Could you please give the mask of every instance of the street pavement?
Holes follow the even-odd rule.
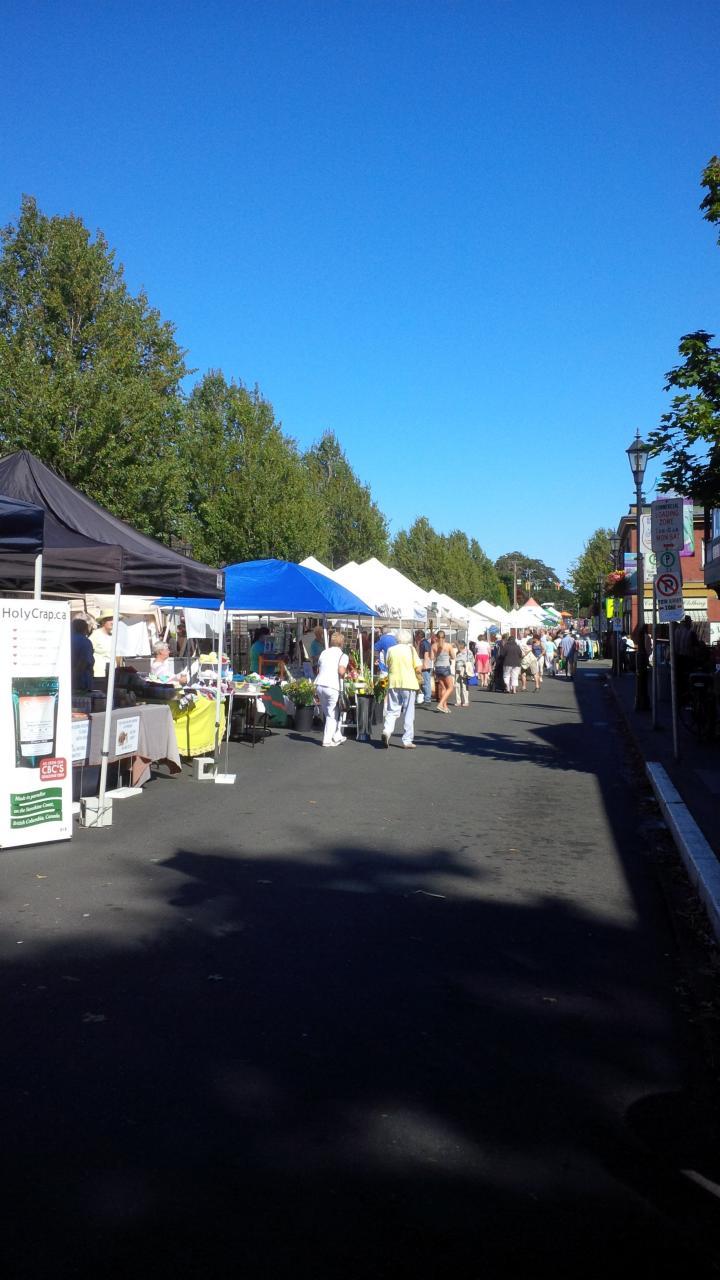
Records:
[[[654,1277],[716,1274],[717,1141],[707,1105],[712,1083],[701,1037],[682,997],[685,961],[654,858],[652,807],[600,669],[588,663],[574,682],[546,679],[540,692],[511,697],[474,690],[471,708],[446,716],[418,707],[415,752],[354,742],[321,751],[318,735],[279,731],[260,745],[230,744],[234,787],[157,777],[140,798],[118,803],[112,829],[78,832],[71,843],[3,852],[0,986],[3,1014],[4,1275],[10,1280],[88,1276],[430,1278],[629,1275],[638,1266]]]

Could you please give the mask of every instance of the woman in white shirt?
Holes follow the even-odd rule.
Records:
[[[481,634],[478,638],[476,648],[475,661],[476,673],[479,678],[481,688],[487,689],[489,684],[491,661],[491,646],[485,636]]]
[[[338,709],[338,702],[341,686],[341,681],[347,669],[348,657],[343,651],[344,639],[342,633],[336,631],[331,634],[328,647],[321,652],[318,659],[318,668],[315,681],[321,709],[325,717],[323,747],[339,745],[346,740],[340,729],[340,715]]]

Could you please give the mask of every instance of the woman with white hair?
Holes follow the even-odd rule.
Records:
[[[397,632],[397,643],[386,650],[386,660],[388,668],[388,689],[382,736],[382,744],[384,748],[388,747],[398,717],[403,714],[403,725],[402,746],[406,749],[414,749],[415,745],[413,741],[416,697],[419,687],[418,673],[422,670],[422,662],[412,642],[412,633],[408,630],[402,629]]]
[[[318,668],[315,682],[321,709],[325,717],[323,741],[322,747],[332,747],[347,741],[341,731],[338,704],[342,680],[348,667],[348,655],[343,652],[344,638],[341,632],[335,630],[330,637],[328,647],[321,652],[318,659]]]

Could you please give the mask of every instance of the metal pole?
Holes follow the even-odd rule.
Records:
[[[652,623],[652,658],[653,662],[652,671],[652,723],[653,729],[658,729],[658,667],[656,641],[657,619],[657,596],[655,586],[655,582],[653,580],[653,591],[652,602],[653,606]]]
[[[675,760],[679,762],[680,756],[678,730],[678,700],[675,647],[676,622],[671,621],[669,625],[670,641],[671,707],[673,742],[673,755]]]
[[[220,604],[218,624],[218,661],[216,682],[215,715],[214,754],[216,773],[219,763],[220,729],[222,698],[221,688],[222,678],[222,664],[225,634],[225,622],[226,616],[225,601]]]
[[[640,628],[644,626],[645,621],[644,598],[644,567],[641,549],[641,525],[642,491],[641,484],[638,480],[636,484],[636,557],[638,643],[635,656],[636,664],[635,710],[646,710],[648,705],[647,692],[647,676],[646,653],[642,654],[642,661],[640,661],[641,644],[643,637],[640,633]]]
[[[101,767],[98,797],[98,820],[102,818],[105,806],[105,795],[107,784],[107,779],[115,678],[121,584],[116,582],[114,590],[114,601],[113,630],[107,680],[106,705],[101,755]]]
[[[41,599],[42,591],[42,572],[43,558],[42,553],[36,556],[34,568],[34,599],[37,600]]]

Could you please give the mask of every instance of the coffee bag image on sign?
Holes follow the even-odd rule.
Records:
[[[59,683],[58,676],[36,677],[12,677],[12,697],[15,740],[15,766],[34,769],[39,767],[42,758],[55,755]]]

